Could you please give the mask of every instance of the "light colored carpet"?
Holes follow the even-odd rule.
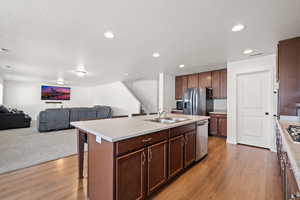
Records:
[[[64,130],[60,131],[41,133],[38,132],[35,127],[20,129],[16,129],[0,131],[0,173],[2,173],[38,164],[44,162],[72,155],[77,153],[77,138],[75,129]]]

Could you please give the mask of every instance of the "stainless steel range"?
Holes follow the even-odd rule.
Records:
[[[299,142],[300,144],[300,126],[294,125],[289,125],[289,128],[288,126],[287,130],[289,134],[293,140],[295,142]]]

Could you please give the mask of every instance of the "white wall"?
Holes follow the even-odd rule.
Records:
[[[141,104],[122,82],[116,82],[114,83],[96,86],[91,88],[91,92],[92,94],[91,96],[93,105],[107,105],[112,107],[113,111],[113,115],[126,115],[140,112],[140,108]]]
[[[3,104],[3,88],[4,90],[3,86],[4,88],[3,82],[4,82],[2,78],[0,76],[0,105]]]
[[[7,106],[12,108],[16,108],[22,110],[30,115],[34,120],[38,116],[39,112],[48,108],[62,107],[88,107],[96,105],[105,105],[112,106],[113,111],[113,115],[126,115],[140,112],[140,102],[135,98],[124,84],[120,82],[117,82],[109,84],[92,87],[69,86],[67,87],[71,87],[71,101],[63,101],[62,100],[63,104],[47,104],[41,100],[41,85],[50,85],[48,84],[44,83],[5,80],[3,85],[5,85],[3,94],[4,98],[3,104]]]
[[[134,94],[139,100],[142,104],[143,107],[147,113],[151,113],[159,111],[158,110],[158,80],[135,80],[137,81],[133,81],[127,82],[125,83]]]
[[[63,101],[62,100],[63,104],[48,104],[41,100],[41,85],[50,85],[48,84],[39,83],[35,82],[13,81],[7,81],[8,80],[4,81],[4,85],[5,83],[4,92],[4,105],[22,110],[26,113],[30,115],[35,120],[39,112],[47,108],[59,107],[63,105],[63,107],[68,107],[91,106],[90,95],[90,87],[67,86],[71,88],[71,101]]]
[[[227,100],[225,99],[214,99],[214,111],[227,111]]]
[[[227,79],[228,83],[227,92],[227,111],[228,115],[227,122],[227,142],[233,144],[237,143],[237,111],[236,107],[237,103],[236,98],[236,80],[237,74],[254,72],[263,71],[269,70],[273,76],[272,78],[274,83],[273,88],[274,90],[275,86],[275,82],[274,77],[276,66],[276,55],[269,55],[271,56],[266,56],[247,60],[232,62],[227,63],[228,74]],[[275,148],[275,130],[273,127],[271,135],[271,149],[274,150]],[[274,95],[273,101],[271,106],[273,109],[270,113],[276,113],[276,96]],[[265,91],[269,92],[273,94],[273,91]]]
[[[176,108],[175,91],[175,76],[164,73],[160,73],[159,76],[159,110],[162,111],[162,110],[170,112],[172,108]]]

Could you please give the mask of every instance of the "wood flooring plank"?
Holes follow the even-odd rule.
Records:
[[[278,164],[276,154],[267,150],[247,146],[226,144],[225,139],[216,137],[209,137],[209,155],[203,160],[195,165],[156,194],[152,199],[159,200],[221,200],[282,200],[282,195]],[[77,170],[77,156],[71,156],[31,167],[3,174],[0,174],[0,200],[37,200],[41,199],[58,200],[87,200],[87,179],[79,180]],[[85,175],[86,173],[86,164],[85,162]]]

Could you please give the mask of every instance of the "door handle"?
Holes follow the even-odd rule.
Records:
[[[152,158],[152,153],[151,148],[149,148],[148,153],[148,162],[151,162]]]
[[[146,160],[145,152],[142,152],[141,158],[142,156],[142,165],[144,165]]]
[[[153,139],[151,138],[147,138],[149,139],[143,139],[142,142],[144,143],[149,142]]]

